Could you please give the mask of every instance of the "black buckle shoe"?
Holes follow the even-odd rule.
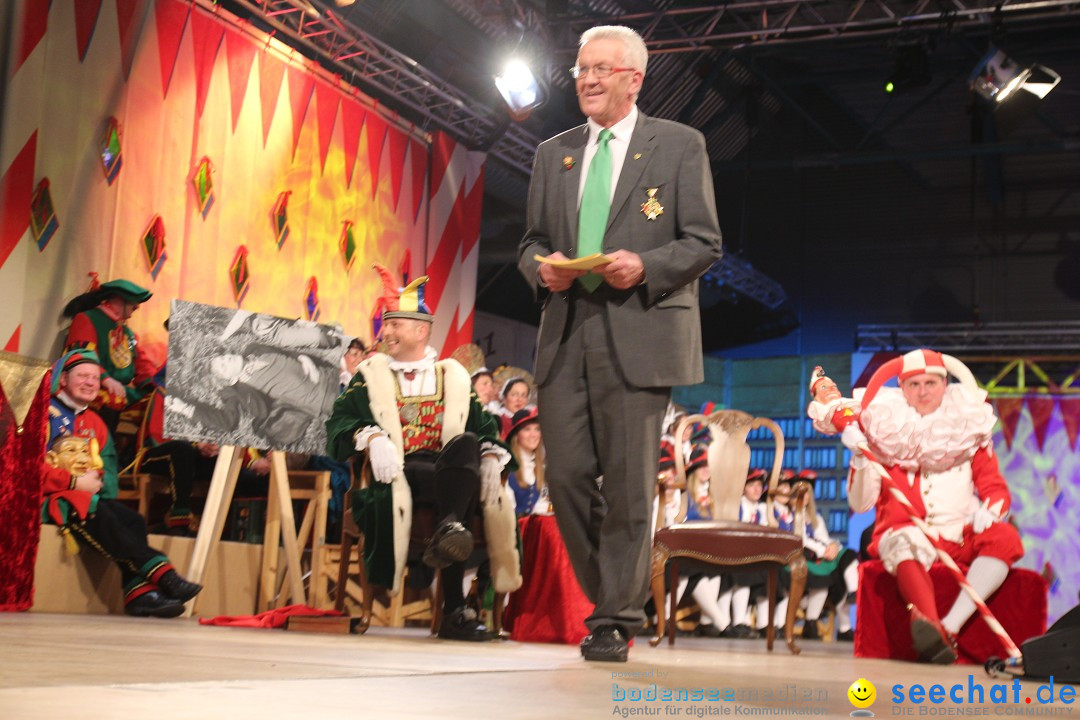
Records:
[[[438,632],[438,637],[442,639],[475,642],[483,642],[495,639],[495,634],[480,622],[474,610],[467,607],[462,607],[447,615],[443,619]]]
[[[183,578],[174,570],[170,570],[161,577],[157,583],[159,589],[166,595],[182,602],[186,602],[194,597],[203,589],[201,585],[188,581]]]
[[[435,569],[442,569],[452,564],[466,560],[472,552],[474,545],[472,534],[458,521],[445,521],[439,526],[424,553],[422,559],[424,564]]]
[[[178,600],[167,596],[156,590],[151,590],[133,599],[125,605],[125,612],[130,615],[140,617],[174,618],[182,614],[184,610],[184,604]]]
[[[699,637],[717,638],[721,637],[721,631],[717,628],[715,624],[702,624],[700,622],[695,630],[694,634]]]
[[[599,662],[627,662],[628,656],[629,640],[624,629],[618,625],[601,625],[581,642],[581,653],[585,660]]]

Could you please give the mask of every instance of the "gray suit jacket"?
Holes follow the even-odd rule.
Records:
[[[645,267],[645,282],[637,287],[621,291],[606,287],[612,300],[607,304],[608,325],[618,362],[627,380],[636,387],[667,387],[702,382],[703,369],[697,280],[722,254],[712,181],[703,134],[682,124],[647,117],[640,112],[615,191],[603,246],[605,252],[623,249],[639,254]],[[538,284],[538,263],[533,257],[560,251],[569,258],[576,256],[579,179],[589,130],[585,124],[545,141],[538,147],[529,191],[526,231],[519,248],[519,269],[544,305],[538,339],[535,377],[543,385],[556,354],[567,319],[571,291],[551,294]],[[664,211],[657,219],[649,221],[640,208],[652,187]]]

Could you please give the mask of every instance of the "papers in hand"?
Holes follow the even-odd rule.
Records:
[[[534,255],[534,260],[551,265],[558,268],[572,270],[582,270],[587,271],[599,266],[611,263],[613,259],[601,253],[596,253],[585,257],[559,260],[553,259],[547,256]]]

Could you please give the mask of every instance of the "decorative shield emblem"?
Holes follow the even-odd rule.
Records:
[[[152,278],[156,279],[167,257],[165,246],[165,229],[161,216],[156,214],[145,231],[142,238],[142,247],[147,266]]]
[[[248,252],[245,245],[239,245],[229,269],[231,285],[238,307],[249,290],[249,272],[247,260]]]
[[[204,220],[207,216],[214,202],[214,197],[212,180],[211,175],[213,167],[208,156],[204,156],[199,162],[198,166],[192,180],[193,185],[196,193],[199,210]]]

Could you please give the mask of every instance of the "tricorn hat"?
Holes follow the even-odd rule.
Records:
[[[63,311],[64,316],[71,317],[98,306],[103,301],[111,297],[120,297],[126,302],[134,304],[142,304],[151,298],[153,293],[126,279],[116,279],[99,285],[96,273],[91,273],[92,279],[90,289],[68,302]]]

